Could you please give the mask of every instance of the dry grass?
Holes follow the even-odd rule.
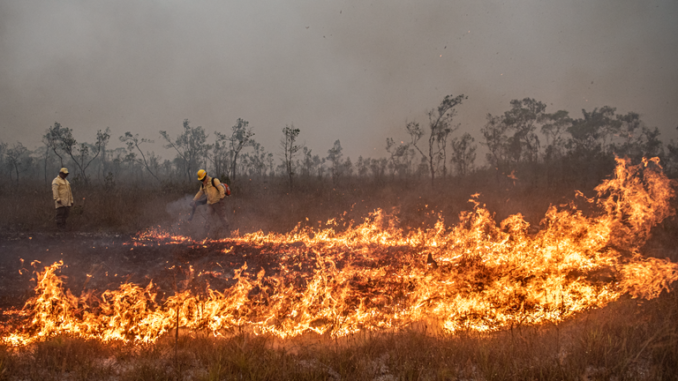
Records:
[[[361,333],[341,340],[308,336],[284,342],[272,338],[240,333],[228,338],[207,338],[191,332],[182,332],[177,346],[171,334],[152,345],[138,346],[59,337],[19,350],[0,346],[0,380],[420,380],[678,380],[678,293],[671,292],[651,301],[642,302],[626,298],[557,326],[521,327],[487,335],[463,332],[452,336],[432,333],[423,326],[400,332]],[[471,194],[482,193],[480,200],[501,219],[519,211],[533,224],[538,223],[547,207],[572,198],[574,188],[543,189],[504,182],[499,184],[481,173],[460,181],[449,180],[432,189],[426,181],[378,181],[351,179],[334,184],[329,181],[299,181],[296,189],[290,193],[281,179],[243,181],[233,187],[234,196],[227,201],[233,228],[242,231],[288,231],[299,222],[314,224],[346,213],[345,219],[358,219],[377,208],[398,210],[403,227],[430,226],[440,212],[449,224],[454,223],[459,212],[471,208],[467,201]],[[110,190],[98,188],[74,188],[76,199],[86,198],[84,209],[76,207],[69,223],[73,230],[132,234],[153,225],[172,225],[179,217],[167,211],[167,205],[197,191],[197,184],[149,188],[123,186]],[[53,211],[49,189],[37,184],[15,189],[4,188],[0,193],[0,228],[4,231],[53,231]],[[642,250],[646,254],[678,260],[675,248],[678,224],[673,218],[655,230],[655,237]]]
[[[79,187],[73,186],[75,203],[68,221],[69,229],[77,231],[89,231],[130,233],[167,220],[165,205],[188,191],[188,186],[172,187],[144,188],[130,185],[118,187],[114,189],[105,189],[97,186]],[[42,184],[33,183],[17,188],[5,188],[0,194],[0,213],[3,217],[0,223],[1,228],[6,231],[56,231],[54,219],[55,213],[50,189]]]
[[[561,187],[547,190],[504,181],[498,184],[493,176],[480,173],[463,179],[444,179],[432,188],[427,180],[404,180],[392,179],[382,180],[351,178],[335,182],[328,179],[299,179],[294,190],[290,191],[284,179],[277,178],[255,179],[243,179],[233,186],[233,196],[225,200],[232,229],[247,232],[260,230],[286,232],[300,222],[313,224],[342,216],[347,220],[359,220],[377,208],[398,213],[403,227],[412,228],[430,226],[439,212],[450,225],[455,222],[459,213],[472,207],[468,200],[472,194],[480,193],[479,202],[487,204],[500,220],[513,213],[522,213],[532,224],[538,224],[549,204],[572,199],[575,190]],[[199,184],[167,184],[155,186],[119,185],[111,190],[98,186],[73,186],[76,203],[68,220],[69,229],[73,231],[106,232],[132,234],[152,226],[161,225],[168,226],[185,219],[188,208],[186,198],[194,195]],[[50,188],[38,182],[17,187],[0,187],[0,231],[9,232],[56,231]],[[182,205],[184,214],[180,216],[176,210],[169,210],[168,205]]]
[[[560,326],[516,327],[511,330],[487,335],[463,333],[452,336],[427,334],[424,327],[396,333],[363,333],[337,340],[324,337],[302,337],[284,343],[268,337],[240,333],[228,338],[208,338],[182,332],[176,347],[172,333],[153,345],[137,346],[115,343],[107,344],[64,337],[57,337],[18,351],[0,346],[0,380],[289,380],[617,380],[669,380],[678,378],[678,296],[672,292],[648,303],[625,299],[600,310],[590,312]]]

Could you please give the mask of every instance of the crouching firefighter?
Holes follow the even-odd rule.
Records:
[[[192,211],[188,221],[191,221],[198,205],[203,205],[207,204],[211,218],[217,217],[221,222],[224,228],[228,230],[229,224],[224,211],[224,203],[221,201],[228,195],[230,195],[230,190],[227,184],[221,183],[217,178],[213,178],[207,175],[205,170],[200,169],[197,173],[198,180],[201,182],[201,186],[191,203]]]

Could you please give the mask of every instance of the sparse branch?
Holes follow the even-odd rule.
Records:
[[[7,150],[6,154],[9,162],[14,169],[16,174],[16,182],[19,183],[20,176],[20,172],[19,167],[21,164],[22,160],[28,152],[28,150],[23,144],[19,142],[13,146],[13,148]]]
[[[426,158],[426,154],[419,148],[417,144],[419,140],[420,140],[424,133],[419,124],[415,122],[406,122],[406,128],[411,139],[410,144],[413,147],[422,155],[422,157]]]
[[[160,130],[162,131],[159,131],[160,135],[169,143],[164,147],[167,148],[174,148],[179,156],[183,159],[186,160],[186,158],[182,152],[179,149],[171,140],[169,134],[165,131]]]
[[[143,162],[146,169],[157,181],[160,181],[158,177],[153,172],[150,168],[145,157],[145,156],[139,146],[139,142],[144,143],[153,143],[153,141],[145,138],[140,139],[138,134],[134,135],[130,132],[125,132],[125,134],[119,138],[120,141],[126,143],[127,147],[130,152],[135,148],[136,148],[142,157]]]
[[[107,143],[110,138],[110,128],[105,128],[107,129],[103,132],[100,130],[97,131],[97,137],[95,145],[96,150],[96,154],[91,158],[83,168],[83,175],[85,175],[85,171],[94,160],[98,157],[106,143]],[[81,157],[83,157],[83,163],[86,156],[89,150],[85,150],[85,155]]]
[[[295,155],[303,146],[295,143],[300,133],[300,129],[296,128],[292,125],[287,125],[282,129],[283,135],[280,142],[283,152],[285,170],[289,180],[289,185],[291,189],[293,186],[293,177],[294,173],[293,168],[293,159]]]
[[[428,112],[429,124],[428,153],[424,153],[422,149],[417,144],[424,134],[418,123],[414,122],[410,122],[406,124],[407,131],[411,138],[411,144],[421,155],[424,160],[427,160],[431,179],[431,185],[434,185],[437,168],[442,160],[443,166],[443,173],[446,173],[446,153],[447,137],[458,127],[452,128],[449,127],[454,116],[454,108],[467,98],[464,94],[454,97],[451,94],[445,97],[437,109],[433,109]]]
[[[188,119],[184,119],[183,124],[184,132],[176,138],[174,143],[166,131],[160,131],[160,134],[167,142],[166,148],[174,148],[184,165],[184,169],[188,179],[192,178],[191,173],[200,162],[201,158],[206,157],[208,152],[213,146],[206,143],[207,137],[203,128],[199,126],[194,128],[190,126]]]
[[[248,121],[238,118],[236,124],[232,128],[232,133],[229,139],[230,145],[233,152],[233,156],[231,176],[231,180],[235,182],[238,155],[244,147],[252,143],[251,138],[255,135],[251,128]]]
[[[55,122],[54,125],[48,128],[47,131],[43,137],[43,142],[48,149],[52,150],[57,157],[59,158],[60,162],[60,166],[63,167],[63,157],[58,153],[61,130],[61,125],[57,122]]]

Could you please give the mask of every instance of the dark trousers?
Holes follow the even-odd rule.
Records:
[[[55,219],[57,226],[61,228],[65,227],[66,223],[66,219],[68,218],[70,211],[71,206],[63,206],[65,207],[60,207],[56,209],[56,215]]]
[[[223,200],[219,202],[214,204],[208,204],[208,207],[210,211],[210,217],[212,218],[217,217],[221,222],[224,228],[228,228],[229,226],[228,220],[227,220],[225,211],[224,210],[224,205]]]

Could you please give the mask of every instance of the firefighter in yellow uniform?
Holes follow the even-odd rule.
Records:
[[[66,220],[69,216],[70,208],[74,205],[70,184],[66,179],[69,173],[66,167],[60,169],[58,176],[53,180],[52,185],[53,198],[55,203],[56,213],[55,219],[58,228],[64,229],[66,225]]]
[[[217,178],[213,178],[207,175],[206,170],[200,169],[197,173],[198,180],[201,182],[201,186],[190,205],[195,209],[199,203],[200,205],[207,204],[211,218],[217,217],[221,222],[224,228],[228,230],[229,224],[225,214],[222,200],[226,197],[226,189]]]

